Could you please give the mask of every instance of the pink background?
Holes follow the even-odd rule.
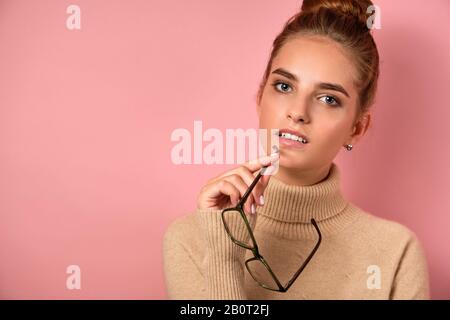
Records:
[[[184,128],[193,131],[193,120],[203,120],[203,128],[249,128],[258,126],[254,98],[265,67],[272,41],[285,22],[301,6],[298,0],[272,0],[110,1],[1,1],[0,8],[0,299],[80,299],[165,299],[162,259],[162,236],[170,221],[193,210],[199,189],[210,177],[234,166],[173,165],[169,153],[175,144],[169,139],[173,129]],[[431,276],[432,298],[450,299],[450,174],[449,127],[450,105],[448,95],[450,80],[450,2],[446,0],[376,1],[381,8],[382,29],[374,32],[381,56],[381,76],[372,129],[351,153],[341,152],[336,161],[342,167],[344,193],[350,201],[379,216],[403,223],[416,233],[425,247]],[[81,290],[67,290],[66,285],[66,267],[73,264],[81,267]],[[66,29],[66,9],[72,3],[81,7],[81,30]]]

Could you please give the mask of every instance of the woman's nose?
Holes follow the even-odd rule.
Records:
[[[290,109],[288,111],[288,118],[296,123],[299,122],[309,122],[309,118],[307,114],[306,105],[307,104],[301,103],[297,104]]]

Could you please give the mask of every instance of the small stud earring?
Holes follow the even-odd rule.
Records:
[[[351,151],[353,147],[351,144],[349,144],[345,145],[345,146],[347,150],[347,151]]]

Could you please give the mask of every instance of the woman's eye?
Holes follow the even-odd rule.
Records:
[[[283,82],[277,82],[272,85],[275,87],[277,91],[284,92],[289,92],[287,91],[286,90],[292,87],[288,84]]]
[[[340,105],[339,101],[335,98],[331,96],[324,96],[319,99],[320,100],[325,103],[329,105],[336,105],[336,106]]]

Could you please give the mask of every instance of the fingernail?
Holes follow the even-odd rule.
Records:
[[[275,157],[279,157],[280,156],[280,152],[276,151],[277,152],[272,152],[270,155],[271,158]]]
[[[251,207],[251,211],[254,215],[256,212],[254,204],[252,204]]]
[[[272,153],[270,156],[270,158],[273,162],[273,160],[277,160],[279,158],[279,154],[277,151],[276,153]]]
[[[263,205],[264,205],[264,198],[262,194],[260,197],[260,204]]]

